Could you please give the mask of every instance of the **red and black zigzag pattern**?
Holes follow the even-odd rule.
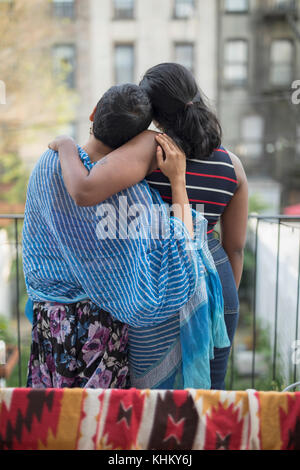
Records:
[[[37,449],[37,441],[45,442],[50,428],[55,434],[60,412],[63,390],[59,391],[50,390],[26,390],[26,396],[23,389],[16,389],[13,394],[9,409],[7,409],[5,402],[2,402],[0,430],[0,450]],[[37,437],[34,440],[33,435]]]
[[[282,444],[282,449],[287,450],[300,450],[300,400],[295,400],[294,395],[287,396],[287,412],[283,409],[279,409],[279,414]]]
[[[148,449],[175,450],[183,450],[192,449],[197,429],[199,417],[195,405],[194,400],[188,392],[183,391],[179,394],[166,391],[164,395],[157,397],[156,407],[151,436],[149,442]]]

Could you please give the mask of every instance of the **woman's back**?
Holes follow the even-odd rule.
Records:
[[[235,193],[238,187],[238,183],[234,165],[228,152],[222,147],[213,152],[213,153],[207,160],[187,159],[186,186],[189,200],[192,207],[202,213],[208,221],[208,233],[213,232],[215,227]],[[162,198],[165,202],[172,203],[172,199],[171,186],[169,181],[160,170],[156,170],[146,178],[152,188],[158,190]]]

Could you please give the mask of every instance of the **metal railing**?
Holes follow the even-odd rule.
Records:
[[[297,0],[288,0],[284,1],[274,0],[264,0],[259,4],[258,11],[267,16],[272,16],[277,17],[290,15],[294,16],[298,16],[298,5]]]
[[[21,337],[21,330],[20,326],[21,322],[20,301],[20,290],[19,286],[20,278],[20,246],[21,244],[19,240],[19,222],[24,219],[24,214],[12,214],[6,215],[0,214],[0,221],[3,220],[12,221],[13,225],[14,241],[13,243],[15,248],[16,274],[16,301],[15,308],[17,320],[17,334],[18,356],[18,382],[20,387],[22,384],[22,366]]]
[[[278,370],[278,345],[279,331],[278,327],[279,321],[279,315],[285,314],[288,322],[289,317],[286,312],[279,311],[280,264],[282,228],[285,227],[292,231],[297,230],[298,236],[297,246],[298,250],[295,254],[297,257],[297,286],[294,293],[295,297],[295,322],[294,329],[295,333],[294,338],[295,342],[299,341],[299,320],[300,314],[299,310],[300,294],[300,216],[276,215],[277,216],[249,215],[249,221],[255,222],[255,226],[250,229],[252,232],[252,247],[254,259],[252,295],[252,359],[251,382],[251,387],[255,389],[256,377],[256,365],[257,345],[258,323],[259,318],[257,310],[257,291],[259,279],[258,276],[258,270],[259,262],[258,249],[260,241],[260,229],[263,224],[271,224],[277,226],[277,232],[273,231],[276,236],[276,251],[274,254],[274,259],[276,256],[275,269],[275,284],[273,292],[265,292],[265,296],[275,297],[275,306],[272,326],[274,330],[272,340],[270,340],[272,376],[272,380],[275,384],[279,377]],[[298,364],[295,362],[293,366],[293,374],[290,380],[295,383],[300,380]],[[232,388],[234,388],[234,347],[231,359],[232,363],[230,383]],[[262,266],[265,276],[269,274],[266,266]]]
[[[252,270],[252,283],[251,288],[252,306],[250,310],[252,321],[251,333],[252,339],[252,364],[250,380],[252,388],[255,388],[257,376],[256,371],[257,343],[258,323],[259,317],[257,309],[257,299],[258,275],[259,259],[260,229],[263,224],[271,224],[277,226],[276,255],[276,266],[274,291],[266,293],[266,295],[275,297],[275,307],[273,319],[273,326],[274,330],[273,335],[271,360],[272,358],[272,380],[276,381],[278,373],[278,331],[279,319],[283,312],[279,308],[279,287],[281,239],[283,227],[288,227],[292,230],[297,230],[298,236],[298,246],[299,252],[295,255],[298,257],[297,280],[297,287],[295,292],[296,310],[294,329],[294,337],[296,342],[298,340],[300,324],[299,319],[300,295],[300,217],[286,216],[266,216],[250,215],[249,220],[249,229],[251,249],[254,259],[254,267]],[[14,240],[10,243],[14,246],[15,256],[16,276],[15,308],[17,324],[17,342],[19,354],[18,367],[18,380],[19,386],[22,386],[22,374],[21,327],[21,315],[25,313],[20,311],[20,280],[21,268],[20,264],[21,252],[21,243],[19,229],[24,216],[20,214],[15,215],[0,215],[0,225],[2,220],[10,221],[10,237]],[[235,385],[235,361],[237,353],[234,346],[232,350],[229,383],[229,388],[233,390]],[[295,363],[291,382],[284,385],[287,385],[300,380],[299,369]]]

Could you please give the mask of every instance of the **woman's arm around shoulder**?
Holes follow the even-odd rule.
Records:
[[[85,168],[78,156],[78,152],[77,147],[73,139],[65,137],[57,139],[48,146],[52,149],[58,151],[61,165],[63,177],[67,190],[78,206],[93,206],[99,204],[113,195],[140,182],[157,167],[156,160],[157,145],[156,140],[157,133],[152,131],[144,131],[123,146],[115,150],[97,162],[90,172]]]

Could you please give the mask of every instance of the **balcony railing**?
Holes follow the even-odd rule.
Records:
[[[9,242],[13,252],[15,263],[15,308],[15,312],[17,323],[17,336],[18,358],[18,385],[22,386],[23,383],[22,378],[22,364],[21,331],[21,321],[20,298],[20,279],[21,275],[20,250],[21,245],[20,238],[20,230],[19,230],[21,223],[25,217],[21,214],[7,215],[0,214],[0,230],[2,226],[7,226],[7,223],[11,223],[11,235],[13,241]],[[0,244],[0,250],[2,248]]]
[[[288,16],[294,17],[298,17],[298,6],[296,0],[288,0],[284,1],[276,0],[264,0],[261,2],[259,2],[258,12],[265,17],[271,19],[276,19],[285,18]]]
[[[263,216],[251,215],[249,219],[249,226],[247,248],[247,260],[240,291],[241,309],[240,325],[232,351],[227,380],[227,388],[231,390],[253,388],[260,390],[268,390],[276,388],[282,390],[287,386],[300,380],[300,242],[300,217],[280,216]],[[9,243],[13,253],[15,269],[14,317],[16,325],[17,346],[19,352],[17,384],[12,385],[25,386],[24,356],[22,359],[23,329],[25,323],[30,332],[30,327],[20,306],[20,282],[22,274],[21,259],[21,229],[22,215],[0,215],[0,227],[5,227],[9,233]],[[0,241],[0,256],[3,248]],[[246,339],[241,341],[243,334]],[[249,256],[252,260],[249,265]]]
[[[263,216],[251,215],[249,219],[248,245],[254,257],[252,291],[252,306],[250,310],[252,314],[252,348],[251,387],[255,389],[257,381],[256,367],[257,365],[259,336],[264,332],[264,348],[268,349],[269,360],[266,365],[270,372],[269,379],[273,385],[283,389],[290,383],[295,383],[300,380],[300,359],[299,355],[300,347],[300,310],[300,217],[294,216]],[[231,360],[234,361],[234,354]]]

